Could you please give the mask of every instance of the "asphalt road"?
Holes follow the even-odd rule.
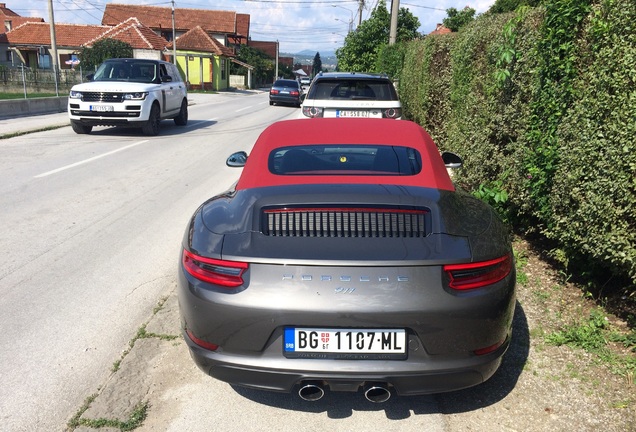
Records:
[[[0,140],[0,240],[0,400],[0,431],[61,431],[89,394],[95,393],[109,377],[111,368],[139,327],[151,314],[158,300],[172,291],[180,242],[189,216],[203,200],[226,189],[240,174],[224,165],[225,158],[236,149],[249,150],[261,130],[274,121],[297,116],[297,108],[270,107],[265,93],[226,93],[193,98],[188,126],[182,129],[164,120],[159,137],[144,137],[139,131],[96,128],[91,135],[77,135],[68,127]],[[31,118],[5,119],[0,122],[0,136],[10,132],[10,127],[22,130],[41,127],[42,116]],[[63,115],[43,116],[53,124],[66,123]]]

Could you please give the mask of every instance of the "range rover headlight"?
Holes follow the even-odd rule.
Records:
[[[70,99],[82,99],[82,93],[78,91],[71,90],[69,96]]]
[[[148,94],[148,92],[137,92],[133,93],[126,93],[123,95],[123,99],[126,100],[145,100]]]

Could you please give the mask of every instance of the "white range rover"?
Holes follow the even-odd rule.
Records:
[[[184,126],[188,122],[188,106],[186,85],[175,65],[166,61],[142,59],[116,58],[107,60],[101,64],[94,74],[87,76],[91,81],[73,86],[70,92],[68,103],[68,111],[72,129],[79,134],[89,134],[94,126],[117,126],[141,128],[145,135],[158,135],[161,119],[174,119],[175,125]]]

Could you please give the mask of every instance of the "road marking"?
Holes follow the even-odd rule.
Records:
[[[115,150],[105,153],[68,165],[46,172],[35,176],[34,178],[40,178],[48,176],[74,167],[88,163],[93,161],[128,149],[145,143],[150,140],[143,140]]]
[[[251,108],[254,106],[249,106],[244,108],[234,111],[236,112],[240,112]]]

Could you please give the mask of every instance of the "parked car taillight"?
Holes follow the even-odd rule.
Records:
[[[292,91],[294,90],[290,91],[290,95],[293,96],[299,96],[300,92],[299,94],[299,91]]]
[[[391,108],[383,110],[383,117],[387,118],[396,119],[401,118],[402,112],[400,108]]]
[[[270,89],[270,94],[276,95],[279,94],[279,90],[275,89]]]
[[[196,255],[184,249],[182,259],[183,266],[188,273],[197,279],[209,283],[226,287],[237,287],[245,283],[242,276],[248,267],[248,263],[214,259]]]
[[[487,261],[471,263],[448,265],[443,266],[443,270],[448,278],[448,286],[453,289],[458,290],[467,290],[479,288],[491,285],[504,279],[512,270],[513,260],[510,254],[499,258]]]
[[[303,107],[302,111],[304,116],[312,118],[323,117],[323,108],[313,107]]]

